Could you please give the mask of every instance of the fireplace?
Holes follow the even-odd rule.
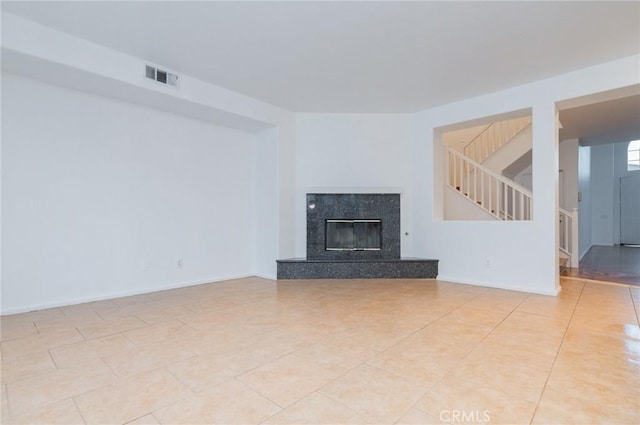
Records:
[[[379,251],[381,248],[381,219],[329,219],[325,221],[326,236],[325,239],[325,249],[329,251]]]
[[[400,194],[307,194],[307,258],[314,259],[362,260],[369,259],[400,259]]]
[[[306,258],[277,259],[277,279],[331,279],[412,278],[421,279],[436,278],[438,270],[438,260],[415,258],[401,258],[400,194],[351,194],[309,193],[306,197],[307,247]]]

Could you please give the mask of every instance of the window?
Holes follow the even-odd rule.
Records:
[[[627,150],[627,171],[640,171],[640,140],[630,141]]]

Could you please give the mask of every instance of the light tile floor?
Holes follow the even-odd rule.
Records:
[[[250,424],[290,424],[567,423],[640,423],[640,289],[565,279],[560,296],[551,297],[429,280],[272,281],[250,278],[2,317],[1,423],[83,424]]]

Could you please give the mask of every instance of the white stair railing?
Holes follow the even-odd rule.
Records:
[[[454,149],[447,147],[446,151],[447,177],[447,185],[462,194],[490,214],[501,220],[532,220],[532,193],[527,189],[472,160]]]
[[[529,125],[531,124],[531,116],[526,116],[509,120],[492,123],[484,130],[464,147],[464,155],[479,163],[481,163],[498,149],[509,141]]]
[[[576,208],[570,211],[560,208],[559,211],[559,246],[560,250],[570,257],[570,266],[573,268],[579,268],[579,257],[578,234],[579,231],[578,212]]]

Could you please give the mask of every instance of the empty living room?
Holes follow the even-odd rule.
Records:
[[[640,133],[640,1],[470,1],[2,1],[1,5],[0,274],[0,423],[10,424],[640,424],[640,287],[631,280],[601,279],[578,271],[584,255],[606,238],[615,246],[635,239],[620,235],[621,221],[628,235],[640,235],[640,221],[632,208],[640,208],[640,169],[635,166]],[[623,186],[630,209],[621,212],[618,194]]]

